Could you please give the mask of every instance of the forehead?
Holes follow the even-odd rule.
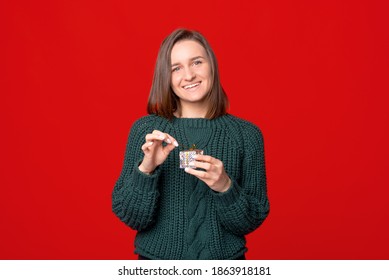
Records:
[[[173,47],[171,53],[171,60],[172,64],[182,62],[184,62],[196,57],[201,56],[205,58],[207,57],[206,52],[203,46],[199,43],[195,41],[191,40],[184,40],[176,43]]]

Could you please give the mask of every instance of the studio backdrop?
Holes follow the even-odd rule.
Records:
[[[0,95],[0,164],[0,259],[135,259],[133,244],[135,233],[116,218],[111,209],[111,194],[122,167],[129,129],[135,120],[146,114],[146,106],[158,49],[164,37],[178,27],[198,30],[206,36],[217,55],[222,83],[231,103],[229,112],[254,123],[263,131],[264,139],[270,213],[263,225],[247,237],[248,259],[389,259],[388,201],[389,190],[388,165],[388,67],[389,63],[388,2],[361,0],[233,1],[119,1],[61,0],[16,1],[6,0],[0,3]]]

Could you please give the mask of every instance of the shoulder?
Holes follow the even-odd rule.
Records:
[[[262,133],[259,127],[253,123],[244,119],[228,114],[223,117],[226,123],[225,128],[228,130],[227,133],[230,137],[235,139],[239,144],[239,145],[247,156],[254,155],[259,154],[257,153],[262,153],[264,146],[264,142]]]
[[[150,114],[142,117],[136,120],[132,125],[131,131],[146,131],[152,129],[156,129],[163,124],[165,124],[169,122],[168,120],[162,117],[152,114]]]
[[[230,114],[226,114],[228,115],[223,116],[227,125],[227,129],[237,130],[240,133],[245,136],[258,136],[262,138],[262,133],[259,127],[253,123],[244,119],[238,117]]]

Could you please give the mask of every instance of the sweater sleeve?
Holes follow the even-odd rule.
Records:
[[[245,154],[242,165],[242,179],[240,184],[232,177],[232,184],[229,190],[224,193],[214,193],[218,207],[217,212],[222,225],[228,230],[234,234],[239,235],[244,235],[253,231],[261,225],[268,215],[269,211],[269,203],[267,194],[263,138],[259,129],[255,125],[251,125],[241,133],[245,136],[244,146]]]
[[[153,224],[159,194],[157,186],[160,172],[158,167],[151,176],[141,172],[138,167],[143,158],[143,154],[141,147],[144,143],[145,135],[149,133],[150,121],[146,117],[135,122],[131,129],[128,139],[122,171],[114,187],[112,195],[112,210],[120,220],[133,229],[139,231],[148,227]]]

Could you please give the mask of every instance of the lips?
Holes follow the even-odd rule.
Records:
[[[187,89],[186,90],[195,88],[199,86],[201,82],[196,82],[198,83],[193,83],[182,87],[185,88],[183,89]]]

